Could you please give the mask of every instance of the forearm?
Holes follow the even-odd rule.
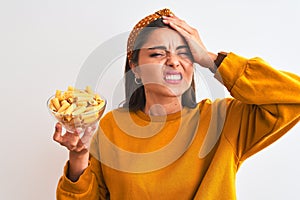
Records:
[[[208,68],[212,73],[216,73],[217,70],[220,65],[227,55],[227,53],[225,52],[220,52],[217,54],[210,52],[208,52],[209,57],[211,61],[209,66]]]

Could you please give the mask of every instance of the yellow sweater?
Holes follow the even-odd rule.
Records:
[[[215,77],[219,80],[223,79],[223,83],[235,99],[229,98],[214,101],[204,100],[194,109],[185,108],[180,112],[163,117],[150,117],[142,112],[130,113],[123,109],[117,109],[105,115],[100,122],[100,126],[91,143],[91,154],[89,165],[77,182],[71,182],[65,175],[69,165],[65,165],[64,174],[58,183],[57,194],[57,200],[82,199],[94,200],[100,199],[125,200],[129,199],[134,200],[146,199],[157,200],[161,199],[180,200],[202,199],[207,200],[236,200],[235,180],[237,171],[245,159],[274,142],[296,124],[300,118],[300,78],[296,75],[279,71],[272,68],[260,58],[246,59],[231,53],[223,61]]]

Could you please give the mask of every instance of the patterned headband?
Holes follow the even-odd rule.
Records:
[[[136,39],[138,35],[141,31],[144,28],[149,24],[154,21],[163,16],[169,16],[174,14],[168,9],[166,8],[161,10],[160,10],[144,18],[137,23],[134,27],[129,36],[127,44],[127,57],[129,61],[132,59],[133,55],[134,44]]]

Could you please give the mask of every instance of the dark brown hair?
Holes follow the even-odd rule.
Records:
[[[144,86],[142,85],[137,85],[134,80],[135,76],[130,67],[128,58],[128,56],[126,60],[125,73],[125,102],[122,107],[129,108],[130,112],[131,111],[143,110],[145,106],[146,100]],[[163,23],[161,17],[148,25],[139,33],[134,44],[133,54],[131,62],[137,65],[138,61],[139,50],[142,46],[147,40],[150,34],[155,30],[159,28],[171,28],[170,26]],[[196,107],[195,88],[194,79],[193,77],[191,85],[188,90],[186,90],[182,96],[182,106],[186,106],[192,108]]]

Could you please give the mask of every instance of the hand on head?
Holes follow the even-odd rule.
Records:
[[[187,42],[189,46],[194,59],[194,62],[202,66],[210,69],[214,67],[214,63],[213,61],[215,60],[216,56],[215,54],[209,52],[202,41],[198,32],[195,28],[191,27],[188,23],[174,15],[170,15],[172,16],[162,16],[163,20],[164,23],[167,24],[177,31],[184,37]]]

